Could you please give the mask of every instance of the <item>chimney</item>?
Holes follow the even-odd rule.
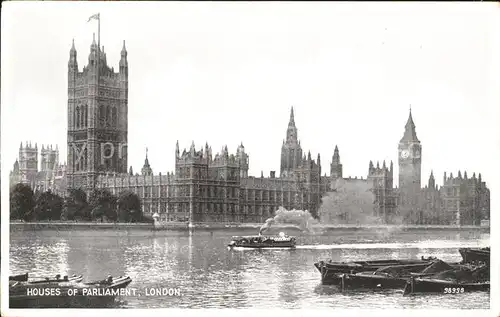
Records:
[[[275,178],[275,171],[270,171],[270,178]]]

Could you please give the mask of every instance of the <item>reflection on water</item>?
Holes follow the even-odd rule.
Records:
[[[226,246],[231,236],[246,233],[231,231],[197,232],[191,235],[186,232],[153,232],[128,230],[66,231],[49,230],[39,231],[19,230],[11,231],[10,272],[18,274],[28,272],[41,276],[62,274],[83,274],[86,280],[99,280],[108,275],[129,275],[133,280],[129,287],[137,289],[139,296],[122,298],[122,303],[125,307],[146,308],[188,307],[241,308],[249,307],[264,308],[322,308],[327,307],[350,308],[489,308],[489,293],[481,292],[469,294],[417,296],[403,297],[402,290],[382,292],[357,292],[339,293],[335,287],[320,285],[320,275],[312,264],[318,260],[328,258],[339,261],[393,258],[419,258],[423,256],[434,256],[447,261],[461,261],[457,248],[464,246],[474,247],[489,245],[489,235],[474,233],[401,232],[390,234],[362,234],[345,231],[318,236],[299,236],[297,250],[228,250]],[[183,296],[145,296],[145,288],[179,288]]]

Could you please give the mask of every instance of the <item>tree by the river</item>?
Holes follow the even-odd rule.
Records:
[[[91,220],[91,215],[89,206],[87,200],[87,196],[85,192],[81,189],[69,189],[65,200],[63,213],[61,218],[65,220],[82,220],[87,221]]]
[[[90,192],[88,201],[91,212],[92,218],[96,219],[100,218],[102,222],[105,219],[112,221],[116,221],[118,219],[117,208],[117,198],[112,193],[105,189],[97,188]]]
[[[29,220],[29,217],[35,205],[34,198],[34,194],[32,189],[27,185],[19,183],[12,188],[10,192],[10,219],[22,219]]]
[[[64,202],[62,198],[58,195],[52,193],[50,190],[46,192],[42,192],[38,194],[35,202],[35,206],[31,215],[31,219],[36,220],[60,220]]]
[[[119,221],[124,222],[140,222],[143,220],[143,216],[142,211],[140,197],[139,199],[138,195],[130,191],[125,191],[120,193],[118,200]]]

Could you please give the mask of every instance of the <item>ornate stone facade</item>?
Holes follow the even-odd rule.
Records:
[[[184,149],[181,154],[178,143],[175,152],[175,173],[164,175],[153,175],[147,156],[140,176],[128,174],[109,174],[98,178],[98,187],[110,189],[115,195],[125,190],[129,190],[139,195],[143,204],[143,211],[148,214],[158,213],[161,220],[173,221],[210,222],[263,222],[280,207],[310,210],[314,216],[319,207],[322,195],[330,188],[330,177],[321,177],[321,164],[319,154],[317,160],[312,160],[310,152],[307,156],[295,157],[283,170],[283,177],[277,178],[273,170],[268,177],[248,177],[249,157],[243,145],[238,146],[235,154],[230,154],[226,145],[214,156],[211,147],[207,144],[197,151],[193,142],[189,150]],[[294,118],[292,109],[287,137],[295,126]],[[289,148],[283,147],[281,156],[288,159]],[[294,138],[297,136],[295,127]]]
[[[94,38],[88,59],[88,65],[84,67],[82,72],[79,71],[77,61],[77,53],[73,42],[68,65],[68,129],[67,140],[68,158],[67,179],[69,187],[78,187],[90,190],[95,187],[96,177],[107,172],[122,173],[127,173],[127,142],[128,120],[128,70],[127,53],[124,41],[119,64],[119,71],[115,73],[107,64],[103,46],[101,51],[97,45]]]

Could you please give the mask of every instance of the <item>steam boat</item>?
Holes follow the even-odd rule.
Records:
[[[296,238],[294,237],[288,236],[282,232],[277,236],[265,236],[261,235],[251,236],[233,236],[230,243],[228,245],[229,248],[233,248],[237,247],[244,248],[295,248],[296,242]]]

